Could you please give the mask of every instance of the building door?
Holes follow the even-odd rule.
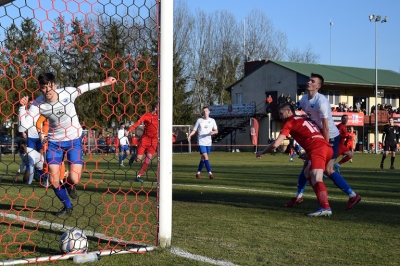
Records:
[[[365,109],[367,114],[370,113],[370,110],[368,110],[369,106],[368,97],[363,95],[354,95],[353,98],[353,108],[357,108],[357,105],[360,104],[360,109],[363,110]]]

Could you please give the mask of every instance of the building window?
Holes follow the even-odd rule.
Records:
[[[243,94],[241,93],[236,93],[236,104],[242,104],[243,102]]]
[[[339,91],[331,91],[325,90],[321,92],[322,94],[326,96],[330,103],[330,104],[334,105],[338,105],[339,103],[339,98],[340,94]]]
[[[384,98],[382,99],[382,103],[385,104],[391,104],[394,108],[396,105],[396,98],[397,98],[395,94],[384,94]]]

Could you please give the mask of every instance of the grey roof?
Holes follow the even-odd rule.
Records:
[[[276,61],[270,60],[265,63],[273,63],[294,71],[303,75],[308,76],[313,72],[321,75],[324,77],[325,83],[336,84],[358,85],[369,86],[375,86],[375,69],[340,66],[293,62]],[[378,87],[387,87],[400,88],[400,73],[389,70],[378,69]]]

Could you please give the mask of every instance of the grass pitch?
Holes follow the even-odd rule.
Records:
[[[317,206],[317,201],[310,186],[306,189],[305,203],[292,208],[286,208],[282,206],[295,194],[297,177],[303,163],[298,159],[291,163],[288,155],[264,155],[261,160],[256,159],[254,153],[235,153],[213,152],[209,157],[215,179],[209,180],[204,168],[202,179],[195,179],[199,157],[198,153],[173,155],[173,211],[172,246],[183,250],[191,254],[203,256],[201,261],[186,258],[175,255],[168,249],[161,249],[140,255],[121,255],[104,257],[92,265],[209,265],[213,263],[219,265],[399,265],[398,247],[400,246],[400,174],[399,170],[389,170],[390,156],[385,160],[385,169],[381,170],[379,166],[381,155],[355,153],[353,162],[342,165],[342,174],[353,189],[362,196],[362,201],[349,211],[345,211],[348,197],[328,179],[325,180],[333,213],[331,217],[306,217],[305,214],[315,210]],[[0,172],[2,179],[0,188],[11,194],[14,188],[7,181],[10,177],[2,167],[6,160],[11,160],[11,156],[4,156]],[[118,161],[108,162],[108,168],[118,167]],[[2,235],[7,227],[3,218],[0,228]],[[104,175],[104,180],[116,178],[114,173]],[[54,265],[69,265],[72,261],[59,261]],[[90,197],[96,199],[96,190],[91,190]],[[29,189],[20,189],[20,193],[25,193],[29,197]],[[3,199],[1,207],[4,211],[8,205]],[[394,165],[400,169],[400,157]],[[89,221],[98,226],[99,221]],[[38,243],[43,239],[32,239]],[[93,247],[98,243],[88,243]],[[5,255],[0,259],[8,259]]]

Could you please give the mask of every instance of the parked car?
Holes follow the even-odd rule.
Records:
[[[17,149],[19,140],[23,139],[19,137],[15,138],[14,139],[14,143],[12,146],[12,140],[11,136],[7,135],[2,136],[4,137],[0,137],[0,153],[5,154],[11,154],[12,152],[12,148],[14,145],[14,153],[17,153]]]

